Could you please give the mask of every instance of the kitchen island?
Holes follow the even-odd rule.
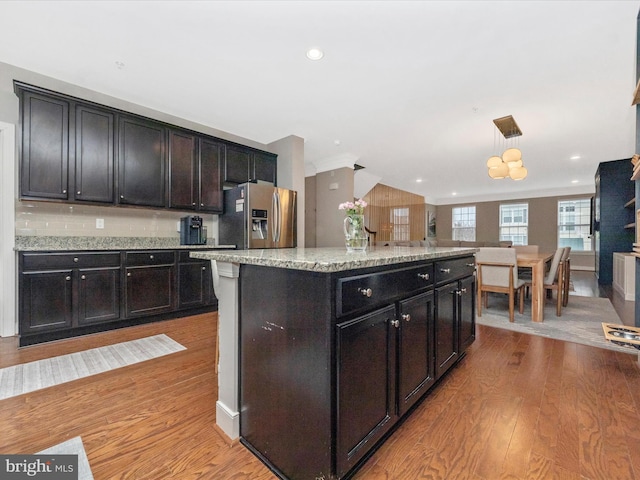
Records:
[[[281,478],[348,478],[451,367],[463,357],[465,348],[475,339],[475,248],[385,247],[349,255],[344,248],[291,249],[191,252],[192,257],[211,260],[215,291],[219,301],[219,344],[217,425],[229,438],[239,439]]]

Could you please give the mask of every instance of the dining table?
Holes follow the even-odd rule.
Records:
[[[553,258],[554,253],[517,253],[517,266],[531,268],[532,270],[531,293],[531,313],[533,322],[544,322],[544,310],[545,298],[544,282],[545,264]]]

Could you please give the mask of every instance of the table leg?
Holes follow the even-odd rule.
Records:
[[[532,267],[532,300],[531,305],[532,317],[532,321],[537,322],[543,322],[544,306],[544,261],[539,261]]]

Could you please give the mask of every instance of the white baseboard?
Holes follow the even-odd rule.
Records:
[[[239,412],[234,412],[218,400],[216,403],[216,422],[218,426],[223,432],[226,435],[232,440],[239,438]]]

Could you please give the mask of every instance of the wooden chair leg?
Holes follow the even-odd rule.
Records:
[[[524,288],[522,288],[521,290],[520,288],[519,299],[519,313],[522,314],[524,313]]]
[[[512,324],[514,321],[514,294],[513,290],[511,290],[508,295],[509,299],[509,320]]]
[[[561,316],[562,300],[563,295],[562,294],[563,287],[559,282],[557,286],[556,312],[556,316]]]
[[[477,305],[477,316],[481,318],[482,312],[483,291],[478,291],[476,303]]]

